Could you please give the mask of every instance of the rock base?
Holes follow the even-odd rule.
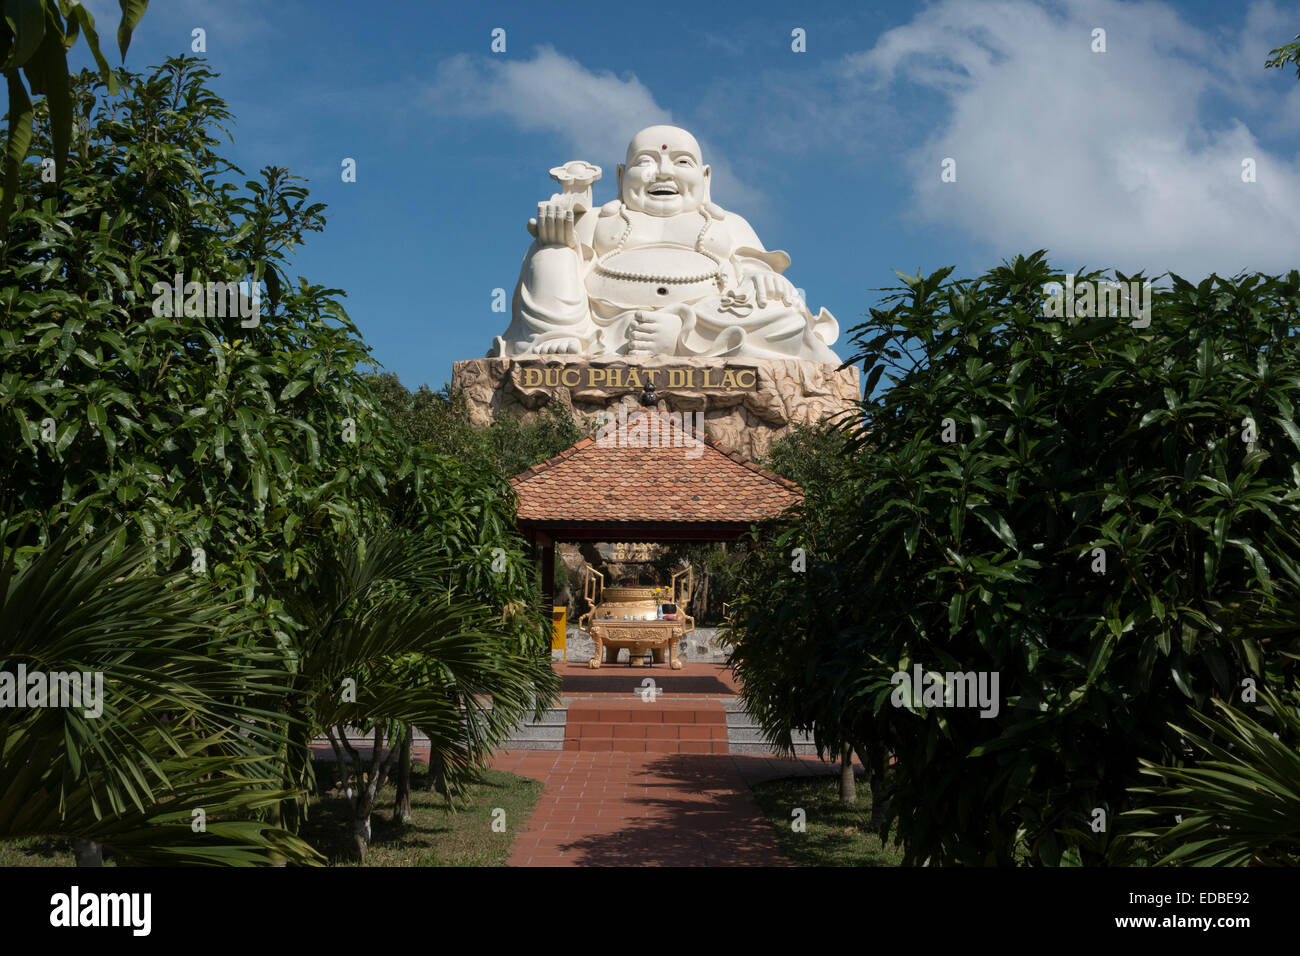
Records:
[[[598,427],[597,415],[602,412],[617,415],[618,405],[641,407],[642,388],[562,384],[566,381],[590,380],[591,375],[579,376],[577,369],[635,368],[641,371],[661,369],[665,374],[655,376],[658,409],[677,412],[703,412],[705,433],[712,441],[753,461],[762,460],[774,442],[798,424],[810,425],[851,410],[860,399],[860,380],[858,367],[839,368],[821,363],[793,359],[591,356],[530,356],[526,358],[483,358],[454,363],[452,387],[465,395],[472,423],[482,428],[503,415],[526,421],[543,413],[553,402],[565,407],[584,430]],[[700,382],[728,381],[727,372],[742,368],[756,373],[737,377],[750,387],[714,388],[698,387]],[[699,369],[690,379],[697,387],[682,387],[671,384],[684,378],[668,369]],[[539,368],[550,374],[521,373]]]

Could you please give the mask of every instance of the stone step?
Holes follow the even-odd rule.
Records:
[[[633,695],[625,700],[572,700],[567,707],[549,708],[539,721],[524,720],[511,734],[503,746],[510,750],[601,750],[605,751],[767,754],[777,752],[765,739],[761,729],[734,699],[723,701],[723,709],[684,701],[648,703]],[[795,734],[795,754],[816,756],[812,735]],[[349,742],[358,749],[368,748],[373,738],[355,731],[348,735]],[[416,731],[414,742],[416,747],[427,746],[427,737]]]
[[[562,707],[548,709],[540,720],[535,721],[530,718],[526,718],[520,725],[522,727],[526,726],[530,727],[555,726],[563,727],[567,719],[567,709]]]
[[[728,726],[727,731],[729,740],[734,743],[767,743],[766,738],[760,728],[756,727],[742,727]]]
[[[736,742],[735,743],[729,742],[729,752],[733,754],[763,754],[770,755],[776,753],[775,749],[769,744],[765,743]],[[796,743],[794,751],[797,756],[816,757],[816,749],[812,742],[806,743]]]
[[[565,725],[525,725],[518,726],[512,733],[509,739],[514,740],[562,740],[565,733]]]
[[[738,730],[734,728],[728,728],[728,741],[734,753],[752,753],[757,752],[776,753],[780,750],[771,744],[758,729],[746,730]],[[797,736],[793,738],[794,752],[803,755],[816,755],[816,749],[814,741],[809,737],[804,738]]]
[[[762,727],[752,722],[737,721],[729,714],[726,725],[729,733],[739,736],[744,735],[757,735],[753,739],[764,739]],[[791,735],[796,742],[812,742],[814,738],[812,734],[796,732]]]
[[[736,702],[728,702],[726,709],[726,723],[728,734],[728,740],[732,753],[742,754],[773,753],[778,751],[767,739],[758,723]],[[792,735],[795,754],[802,756],[815,756],[817,752],[812,734],[796,733]]]
[[[505,750],[562,750],[564,745],[564,737],[567,720],[567,709],[563,707],[548,708],[540,720],[535,721],[528,717],[514,729],[504,745]]]
[[[513,738],[504,745],[503,750],[563,751],[563,740],[538,740],[518,738]]]

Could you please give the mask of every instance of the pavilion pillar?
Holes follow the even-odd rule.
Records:
[[[555,548],[553,538],[540,532],[536,535],[536,546],[541,550],[541,588],[544,604],[548,609],[553,606],[555,586]]]

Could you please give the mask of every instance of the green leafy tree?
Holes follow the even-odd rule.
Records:
[[[7,83],[9,124],[7,129],[3,187],[0,193],[0,236],[5,230],[19,191],[19,169],[31,146],[34,110],[30,94],[43,95],[50,119],[50,152],[45,155],[53,161],[54,183],[62,182],[65,161],[73,134],[73,90],[65,57],[82,33],[98,65],[100,78],[113,90],[118,82],[101,52],[93,15],[77,0],[6,0],[0,30],[0,58]],[[132,34],[147,8],[148,0],[119,0],[121,15],[116,38],[124,61]]]
[[[555,404],[528,422],[502,415],[486,427],[478,428],[471,423],[468,407],[463,396],[453,392],[449,384],[435,393],[423,384],[414,394],[404,387],[395,375],[388,373],[369,380],[386,414],[392,419],[408,442],[423,445],[430,451],[490,466],[501,478],[506,480],[563,451],[585,436],[566,407]]]
[[[1177,765],[1159,766],[1144,760],[1142,772],[1155,781],[1132,791],[1140,807],[1125,816],[1140,828],[1133,837],[1155,839],[1161,865],[1300,865],[1300,718],[1300,695],[1293,689],[1282,700],[1269,689],[1244,682],[1238,701],[1212,701],[1216,714],[1192,713],[1200,733],[1174,727],[1189,744]],[[1272,568],[1277,569],[1274,594],[1259,595],[1232,608],[1226,626],[1257,641],[1275,663],[1276,686],[1296,688],[1296,664],[1300,656],[1300,539],[1280,527],[1259,548]]]
[[[367,507],[401,472],[382,445],[382,428],[361,376],[370,354],[340,304],[338,291],[289,277],[288,255],[306,233],[323,228],[322,210],[284,170],[265,169],[261,179],[234,184],[239,172],[213,151],[229,111],[206,86],[213,75],[194,59],[179,58],[143,78],[122,73],[119,96],[96,97],[88,73],[75,85],[80,148],[69,157],[64,194],[39,200],[38,169],[23,165],[22,195],[0,258],[0,345],[5,373],[0,386],[0,487],[18,510],[37,516],[47,534],[78,502],[92,502],[85,516],[94,524],[129,524],[156,545],[160,562],[171,568],[191,565],[268,606],[270,581],[293,577],[322,541],[357,530]],[[208,283],[235,283],[244,280],[248,295],[208,294]],[[267,287],[253,316],[253,288],[260,281]],[[181,276],[180,315],[171,291]]]
[[[1098,807],[1112,820],[1129,807],[1143,759],[1168,766],[1182,756],[1174,724],[1215,699],[1229,700],[1246,676],[1273,688],[1287,680],[1279,657],[1238,626],[1243,608],[1270,605],[1278,563],[1260,550],[1279,526],[1294,528],[1300,511],[1300,434],[1292,405],[1300,379],[1300,273],[1184,281],[1154,292],[1149,328],[1122,316],[1056,317],[1047,307],[1046,284],[1065,280],[1040,253],[1005,264],[974,280],[948,281],[950,269],[911,278],[857,329],[853,340],[867,375],[863,420],[848,426],[847,473],[830,489],[809,488],[802,514],[752,556],[736,616],[736,655],[746,697],[771,729],[812,721],[819,734],[880,748],[895,759],[885,828],[895,823],[909,862],[978,864],[1118,860],[1114,828],[1083,840]],[[916,666],[927,672],[998,675],[997,712],[913,698],[895,676]],[[807,572],[792,572],[789,551],[807,548]]]
[[[414,393],[408,390],[394,373],[382,373],[369,378],[369,383],[385,413],[409,443],[426,446],[432,451],[448,454],[459,453],[472,458],[490,456],[482,434],[470,424],[467,405],[446,386],[436,392],[422,384]]]
[[[271,168],[249,181],[215,151],[230,113],[208,86],[214,75],[194,59],[178,57],[144,77],[121,73],[116,95],[84,73],[73,86],[78,133],[62,194],[43,196],[34,164],[23,164],[9,241],[0,250],[0,501],[21,519],[11,542],[22,566],[65,535],[113,527],[148,556],[159,573],[201,580],[216,607],[238,604],[245,623],[225,634],[229,656],[268,667],[263,655],[275,655],[280,682],[248,683],[230,720],[273,714],[275,732],[250,740],[259,780],[275,779],[277,796],[257,803],[271,833],[297,832],[311,781],[310,746],[319,700],[305,694],[301,669],[322,626],[296,604],[360,540],[374,541],[401,529],[446,563],[437,594],[407,594],[410,616],[399,619],[388,582],[367,597],[384,601],[393,634],[369,632],[352,643],[356,664],[396,681],[395,661],[426,662],[434,638],[465,643],[487,629],[515,650],[497,663],[545,701],[554,672],[536,673],[546,625],[513,523],[513,499],[495,467],[409,444],[383,412],[368,375],[369,352],[339,301],[341,293],[290,274],[290,255],[308,233],[324,228],[323,210],[285,170]],[[423,682],[421,707],[368,717],[391,728],[453,711],[476,684],[472,672],[443,674],[439,698]],[[453,778],[468,764],[450,744],[436,751],[451,761]],[[36,137],[49,137],[45,113],[36,105]],[[186,751],[172,775],[205,755]],[[360,612],[361,595],[345,609],[349,622]],[[506,697],[492,728],[513,712]]]
[[[524,543],[514,530],[515,497],[508,478],[564,450],[582,436],[569,415],[556,410],[528,425],[505,419],[480,430],[472,425],[464,399],[446,386],[435,393],[425,385],[412,394],[391,372],[367,379],[384,413],[400,433],[413,460],[421,463],[412,475],[437,474],[438,496],[430,499],[422,485],[400,488],[385,506],[399,524],[420,529],[425,538],[433,540],[454,571],[457,593],[493,608],[520,647],[532,647],[549,658],[550,606],[543,603],[524,555]],[[399,728],[396,817],[401,822],[409,813],[411,727]],[[446,765],[436,748],[431,750],[428,787],[451,796],[462,784],[465,775]]]
[[[827,639],[835,639],[852,623],[841,618],[839,604],[827,602],[820,586],[829,582],[834,590],[843,587],[837,568],[826,563],[840,532],[834,512],[853,498],[856,486],[850,458],[852,443],[844,428],[847,418],[810,426],[800,425],[772,445],[765,462],[770,469],[802,486],[806,501],[786,521],[768,522],[754,539],[766,545],[729,575],[734,605],[731,618],[747,636],[744,652],[732,656],[743,687],[755,689],[744,697],[759,725],[778,748],[794,753],[793,731],[812,734],[819,754],[831,754],[840,760],[840,799],[847,804],[857,802],[852,757],[855,752],[864,767],[872,794],[873,817],[880,822],[886,805],[885,770],[887,756],[869,734],[841,725],[846,694],[841,671],[799,669],[792,661],[799,655],[798,634],[787,632],[783,644],[776,627],[748,628],[744,622],[757,620],[767,593],[768,613],[815,628]]]
[[[833,420],[814,425],[795,424],[790,433],[774,442],[763,462],[765,467],[803,487],[828,487],[847,477],[848,439],[845,434],[842,420]]]

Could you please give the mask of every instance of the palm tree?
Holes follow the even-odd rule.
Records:
[[[1300,690],[1296,685],[1293,661],[1300,659],[1300,565],[1293,555],[1300,553],[1300,538],[1281,526],[1259,544],[1259,553],[1275,575],[1272,589],[1246,605],[1227,608],[1221,621],[1248,647],[1248,657],[1258,662],[1259,686],[1253,697],[1243,688],[1243,702],[1235,707],[1214,699],[1215,717],[1193,711],[1193,716],[1210,734],[1177,729],[1193,750],[1194,758],[1184,766],[1160,766],[1144,761],[1142,772],[1159,782],[1133,791],[1146,800],[1142,808],[1127,815],[1145,828],[1131,835],[1155,839],[1169,850],[1158,863],[1180,865],[1300,864]]]
[[[1134,820],[1154,825],[1132,833],[1133,838],[1154,838],[1169,851],[1157,862],[1161,865],[1296,865],[1300,860],[1300,755],[1295,747],[1300,740],[1300,696],[1288,704],[1263,689],[1258,696],[1271,717],[1264,720],[1279,727],[1275,732],[1264,722],[1216,700],[1220,720],[1194,711],[1195,719],[1212,733],[1208,735],[1178,728],[1200,759],[1184,767],[1158,766],[1143,760],[1143,772],[1158,779],[1159,784],[1131,791],[1147,799],[1146,806],[1127,815]]]
[[[106,847],[121,862],[139,865],[313,863],[322,859],[309,845],[256,815],[295,794],[281,790],[268,758],[281,747],[283,720],[278,714],[249,705],[252,697],[272,697],[285,691],[284,672],[244,607],[215,600],[204,580],[189,573],[154,575],[144,546],[124,547],[125,534],[113,531],[87,540],[67,530],[40,551],[9,546],[27,530],[4,523],[0,528],[5,544],[0,563],[0,672],[14,685],[19,674],[79,674],[87,691],[102,679],[102,696],[83,694],[80,707],[0,707],[0,840],[49,835]],[[79,855],[78,862],[96,862],[93,852]]]
[[[501,613],[458,594],[453,583],[456,578],[439,540],[410,531],[386,531],[322,557],[314,574],[303,580],[285,605],[298,627],[293,650],[294,686],[289,698],[298,708],[299,725],[310,735],[329,737],[353,811],[353,841],[362,860],[370,842],[370,820],[377,796],[400,753],[403,736],[416,726],[428,735],[432,762],[440,766],[453,790],[471,779],[526,715],[540,716],[558,697],[558,678],[550,666],[542,618],[516,606]],[[291,747],[290,781],[311,781],[309,739]],[[348,727],[361,729],[371,737],[371,753],[364,759],[347,737]]]

